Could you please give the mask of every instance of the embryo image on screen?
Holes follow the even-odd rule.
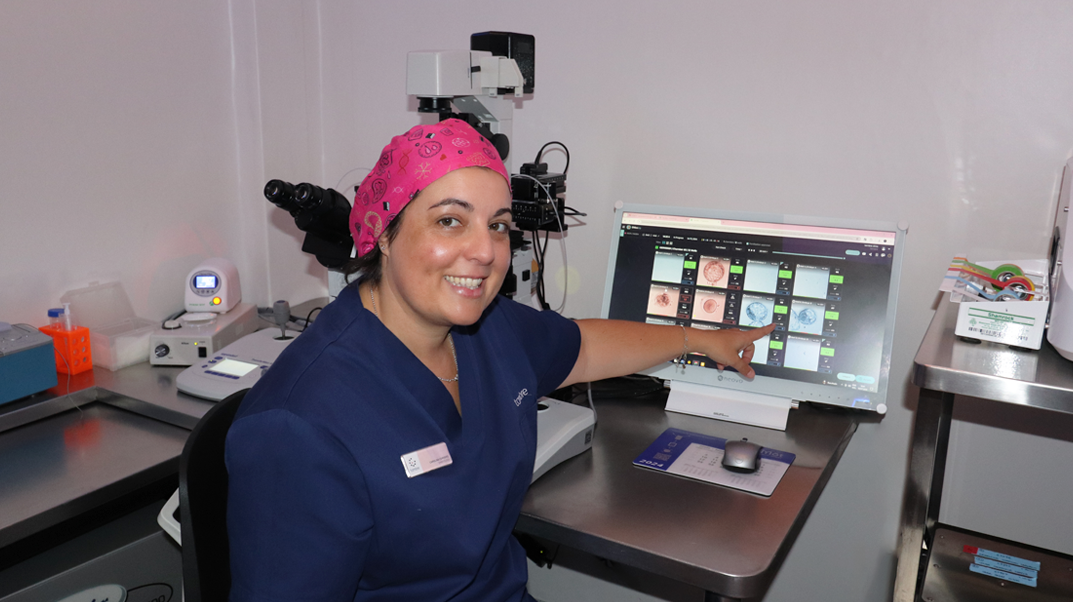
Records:
[[[656,315],[672,317],[676,316],[678,312],[679,296],[679,287],[675,287],[656,284],[652,284],[650,288],[647,310],[647,313]]]
[[[754,354],[751,363],[767,364],[766,363],[768,359],[770,343],[770,336],[765,336],[754,342]]]
[[[731,259],[706,256],[702,256],[700,262],[700,271],[698,281],[698,285],[713,287],[726,288],[730,269]]]
[[[790,310],[789,330],[792,332],[819,335],[823,333],[823,321],[825,309],[825,303],[804,301],[795,299],[792,303]]]
[[[746,265],[744,282],[743,286],[744,290],[751,291],[769,293],[775,293],[776,291],[779,267],[777,263],[749,260]]]
[[[682,282],[682,277],[685,255],[681,253],[672,253],[656,251],[654,258],[651,278],[656,281],[678,283]]]
[[[827,297],[829,274],[829,268],[803,265],[798,265],[794,277],[793,296],[806,297],[821,299],[826,299]]]
[[[812,371],[816,371],[819,363],[821,343],[819,339],[809,339],[790,335],[787,338],[784,364],[786,367]]]
[[[697,290],[694,303],[692,318],[695,320],[701,320],[711,322],[722,322],[724,316],[724,312],[726,299],[726,294],[722,292],[707,291]]]
[[[773,319],[774,307],[774,299],[753,295],[743,295],[742,302],[742,314],[739,320],[739,324],[748,326],[757,327],[765,326],[771,323]]]

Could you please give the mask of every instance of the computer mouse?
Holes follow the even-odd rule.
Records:
[[[722,461],[722,466],[727,469],[735,472],[744,473],[754,473],[759,467],[759,457],[762,447],[745,439],[740,440],[727,441],[725,445],[725,452]]]

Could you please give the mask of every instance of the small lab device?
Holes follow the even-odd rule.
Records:
[[[188,275],[185,293],[185,308],[187,312],[205,312],[224,313],[229,311],[241,301],[241,288],[237,269],[231,261],[223,258],[210,258],[199,265]]]
[[[750,329],[776,324],[774,332],[756,341],[752,364],[757,376],[749,381],[731,369],[720,369],[707,357],[694,353],[645,372],[670,381],[669,410],[783,430],[791,407],[803,401],[885,413],[903,248],[908,224],[734,212],[712,209],[624,204],[616,213],[602,311],[602,317],[705,329]]]
[[[286,331],[283,335],[279,329],[269,328],[252,333],[241,338],[180,373],[175,380],[178,391],[213,401],[220,401],[238,391],[252,387],[299,333],[295,331]]]
[[[149,339],[149,359],[151,365],[189,366],[204,360],[235,340],[256,330],[259,324],[256,305],[241,302],[241,286],[237,270],[232,262],[223,258],[209,258],[199,265],[186,277],[184,302],[186,313],[163,324]]]
[[[595,426],[594,413],[589,408],[548,398],[543,398],[538,401],[537,428],[537,450],[532,481],[535,481],[554,466],[591,448]]]
[[[150,365],[188,366],[201,362],[215,354],[219,350],[241,337],[257,330],[259,323],[259,319],[256,306],[249,303],[239,303],[226,313],[202,312],[185,314],[174,320],[169,321],[149,337]]]
[[[52,338],[27,324],[11,324],[0,321],[0,405],[40,392],[58,384],[54,347]]]

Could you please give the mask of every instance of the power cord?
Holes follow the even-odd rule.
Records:
[[[534,163],[540,164],[542,156],[544,152],[549,146],[556,145],[562,148],[566,157],[566,164],[563,171],[564,176],[567,174],[570,162],[570,154],[567,146],[559,141],[550,141],[541,147],[536,156]]]

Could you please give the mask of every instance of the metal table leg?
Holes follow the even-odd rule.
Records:
[[[926,560],[925,543],[930,548],[935,525],[938,519],[944,476],[954,395],[921,388],[913,430],[910,463],[903,505],[897,556],[898,561],[893,602],[915,602],[922,576],[922,561]]]

